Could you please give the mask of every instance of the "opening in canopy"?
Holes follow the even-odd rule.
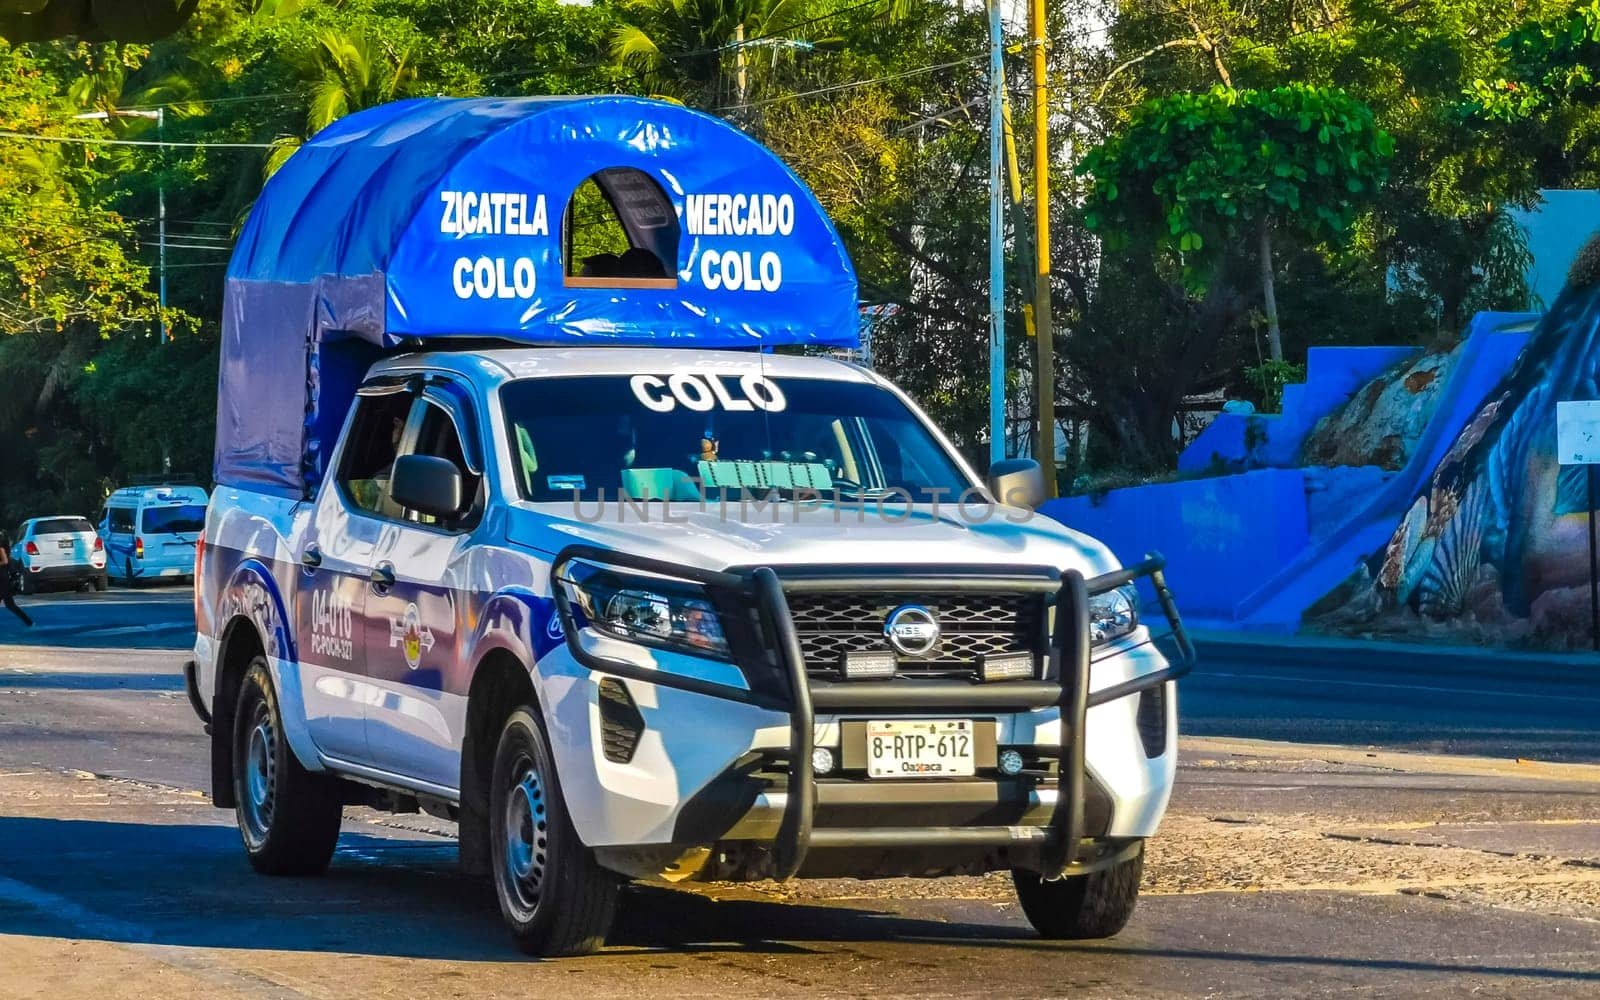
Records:
[[[658,183],[643,171],[628,167],[612,167],[595,172],[580,184],[569,201],[562,219],[566,287],[675,288],[680,228],[672,202]]]

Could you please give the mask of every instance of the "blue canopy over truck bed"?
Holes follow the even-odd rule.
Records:
[[[664,102],[625,97],[420,100],[398,102],[348,116],[311,139],[270,179],[249,216],[226,275],[215,472],[217,482],[299,498],[314,491],[361,376],[379,353],[440,338],[477,338],[532,345],[767,346],[785,344],[855,345],[858,335],[856,278],[838,234],[808,189],[772,152],[720,119]],[[573,260],[573,195],[590,179],[610,205],[631,248]]]

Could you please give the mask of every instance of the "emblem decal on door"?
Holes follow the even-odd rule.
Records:
[[[422,624],[418,607],[415,603],[409,603],[403,616],[398,619],[390,618],[389,648],[401,645],[409,669],[418,669],[423,652],[431,650],[435,642],[432,632]]]

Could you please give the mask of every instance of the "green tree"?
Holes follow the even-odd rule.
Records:
[[[93,41],[149,41],[166,36],[177,30],[192,16],[200,0],[0,0],[0,37],[17,44],[74,36]]]
[[[806,0],[619,0],[625,22],[614,30],[611,51],[620,64],[641,71],[652,88],[698,103],[724,103],[736,97],[728,84],[727,70],[739,56],[736,38],[741,29],[747,40],[775,39],[801,23],[807,11]]]
[[[1085,223],[1118,249],[1143,236],[1175,257],[1191,280],[1203,283],[1224,257],[1251,243],[1256,246],[1271,357],[1283,361],[1274,283],[1273,242],[1277,233],[1311,244],[1344,240],[1361,210],[1371,203],[1384,181],[1394,145],[1366,107],[1338,90],[1293,85],[1265,91],[1237,91],[1219,87],[1199,95],[1178,95],[1149,102],[1135,111],[1126,129],[1089,152],[1077,169],[1093,179],[1084,208]]]
[[[309,95],[304,136],[286,136],[276,140],[265,165],[268,175],[276,171],[308,138],[351,112],[387,103],[405,95],[407,86],[416,78],[409,46],[390,44],[362,31],[349,32],[328,26],[318,33],[313,46],[294,60]]]
[[[1592,1],[1525,22],[1499,40],[1494,50],[1501,60],[1494,77],[1474,79],[1468,89],[1466,111],[1485,130],[1521,154],[1519,180],[1529,192],[1536,187],[1591,186],[1600,180],[1600,53],[1600,0]]]

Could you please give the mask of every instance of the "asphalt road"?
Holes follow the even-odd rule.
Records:
[[[630,889],[611,946],[594,958],[531,964],[508,948],[485,890],[456,876],[448,824],[351,809],[332,872],[320,880],[257,878],[243,861],[230,815],[206,803],[206,745],[176,676],[193,625],[184,588],[27,599],[40,624],[32,633],[0,616],[0,955],[0,997],[208,996],[261,998],[519,996],[560,990],[576,996],[784,995],[1051,996],[1594,996],[1600,989],[1600,767],[1514,763],[1535,753],[1494,751],[1495,760],[1388,753],[1365,745],[1510,747],[1525,738],[1573,757],[1595,756],[1593,734],[1573,713],[1520,709],[1508,726],[1505,694],[1538,695],[1542,680],[1441,696],[1438,679],[1371,664],[1365,673],[1305,679],[1313,656],[1287,653],[1280,663],[1209,663],[1184,686],[1184,731],[1218,734],[1185,742],[1177,792],[1162,835],[1152,842],[1144,896],[1132,925],[1113,942],[1042,943],[1026,928],[1003,878]],[[1223,739],[1272,735],[1358,744],[1340,749]],[[1401,703],[1429,708],[1407,727]],[[1590,696],[1564,688],[1558,701]]]
[[[1184,733],[1317,743],[1369,745],[1415,751],[1600,763],[1600,657],[1531,657],[1475,651],[1438,652],[1395,644],[1274,640],[1255,636],[1250,643],[1201,640],[1199,665],[1179,690]]]
[[[1442,656],[1383,643],[1300,643],[1284,646],[1267,636],[1251,644],[1202,640],[1200,663],[1180,688],[1181,726],[1186,734],[1326,744],[1367,745],[1401,750],[1600,763],[1600,657],[1574,658],[1567,664],[1481,654],[1469,657]],[[29,631],[0,609],[0,644],[22,643],[63,648],[143,649],[191,647],[195,628],[189,587],[157,584],[148,589],[46,595],[21,599],[37,622]],[[155,677],[132,683],[174,685],[174,678]],[[84,677],[84,685],[109,683]]]

